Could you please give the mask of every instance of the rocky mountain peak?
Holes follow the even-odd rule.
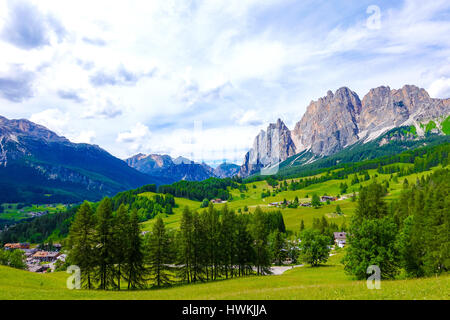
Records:
[[[326,96],[320,97],[315,101],[311,101],[301,120],[297,123],[291,133],[280,119],[274,124],[269,125],[267,132],[261,131],[255,139],[253,147],[246,155],[240,171],[240,176],[246,176],[295,154],[308,150],[317,156],[327,156],[359,141],[367,142],[395,127],[410,125],[414,125],[420,129],[420,123],[450,115],[450,99],[437,99],[431,98],[425,89],[412,85],[405,85],[400,89],[392,89],[388,86],[381,86],[372,89],[360,100],[359,96],[347,87],[342,87],[334,92],[328,90]],[[279,144],[274,143],[273,131],[279,133]]]

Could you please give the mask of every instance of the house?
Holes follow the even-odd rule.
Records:
[[[38,250],[34,248],[32,249],[19,249],[22,250],[27,258],[30,257],[35,254]]]
[[[28,249],[30,248],[30,244],[28,243],[6,243],[4,246],[5,250],[23,249]]]
[[[221,199],[213,199],[210,201],[214,204],[219,203],[223,203],[223,200]]]
[[[269,203],[268,206],[274,207],[272,206],[278,207],[280,203],[278,202],[271,202],[273,203]]]
[[[339,247],[341,248],[345,246],[346,242],[346,232],[334,232],[334,236],[335,244]]]
[[[28,270],[31,272],[43,272],[47,269],[43,266],[38,264],[36,265],[30,265],[28,266]]]
[[[300,206],[307,207],[311,207],[311,203],[309,202],[307,203],[301,203]]]
[[[37,251],[32,257],[37,260],[42,261],[46,261],[50,262],[56,260],[57,258],[60,254],[59,252]]]
[[[337,199],[337,197],[327,196],[322,196],[321,198],[321,202],[334,201],[338,200]]]

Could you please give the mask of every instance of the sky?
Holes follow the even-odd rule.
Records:
[[[327,91],[346,86],[362,97],[372,88],[387,84],[393,89],[410,83],[424,88],[435,98],[450,98],[450,2],[438,0],[430,2],[414,1],[337,0],[333,1],[243,0],[174,1],[170,0],[135,1],[93,0],[0,0],[0,115],[12,119],[24,118],[43,125],[74,142],[96,144],[118,157],[124,159],[137,153],[154,153],[181,156],[215,165],[224,161],[241,164],[256,135],[280,117],[290,129],[300,120],[310,102],[326,95]]]

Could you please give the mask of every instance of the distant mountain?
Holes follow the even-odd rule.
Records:
[[[150,155],[138,154],[125,160],[127,164],[143,173],[162,178],[170,182],[174,182],[182,180],[195,181],[201,181],[211,177],[230,177],[236,174],[239,168],[239,166],[231,164],[223,164],[215,169],[204,163],[197,163],[189,159],[182,157],[178,157],[174,159],[168,155],[148,154]]]
[[[261,131],[254,140],[253,147],[246,155],[238,175],[245,177],[264,169],[269,168],[295,155],[308,155],[302,161],[312,162],[319,158],[332,155],[356,143],[366,143],[373,140],[394,128],[405,126],[414,126],[418,139],[424,136],[428,129],[433,130],[437,133],[442,133],[442,124],[450,114],[450,99],[439,99],[431,98],[425,90],[412,85],[406,85],[398,90],[391,90],[388,86],[383,86],[370,90],[361,101],[356,93],[345,87],[338,89],[334,94],[330,91],[323,97],[311,102],[301,120],[297,123],[291,132],[279,118],[276,124],[270,124],[266,131]]]
[[[0,116],[0,202],[26,202],[30,203],[78,202],[84,200],[98,200],[105,196],[110,196],[120,191],[135,188],[150,183],[161,184],[166,183],[166,180],[149,176],[129,167],[125,162],[113,156],[96,145],[72,143],[67,139],[58,135],[42,126],[26,120],[9,120]]]
[[[227,163],[223,163],[214,169],[214,174],[216,177],[223,178],[232,177],[238,174],[240,168],[241,167],[235,164]]]

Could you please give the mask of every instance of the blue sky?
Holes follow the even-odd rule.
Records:
[[[279,118],[283,119],[291,130],[304,113],[309,102],[347,85],[362,97],[371,88],[383,85],[399,88],[406,84],[414,84],[427,89],[432,97],[449,98],[450,91],[450,2],[438,0],[425,4],[421,1],[255,1],[230,0],[224,1],[106,1],[8,0],[0,2],[0,114],[9,118],[26,118],[44,125],[74,141],[98,144],[116,156],[124,158],[139,152],[179,155],[210,163],[226,161],[240,163],[257,133]]]

